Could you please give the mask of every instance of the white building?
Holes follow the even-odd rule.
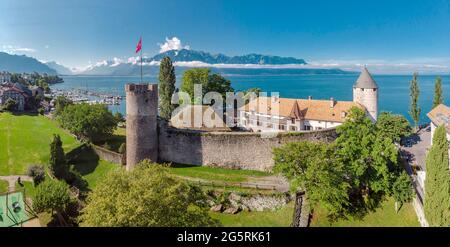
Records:
[[[435,130],[438,126],[444,125],[446,129],[447,135],[446,133],[447,139],[450,143],[450,108],[443,104],[440,104],[430,111],[427,115],[430,118],[431,122],[430,124],[431,128],[431,146],[433,142],[433,138]],[[449,156],[450,154],[450,145],[449,147]]]
[[[358,107],[365,110],[368,116],[375,122],[377,118],[378,108],[378,87],[366,68],[364,68],[353,87],[353,101],[337,101],[332,98],[328,100],[314,100],[310,97],[309,99],[295,99],[272,97],[260,97],[250,100],[249,103],[238,109],[238,126],[250,130],[257,132],[266,131],[302,131],[317,130],[335,127],[343,123],[352,107]]]

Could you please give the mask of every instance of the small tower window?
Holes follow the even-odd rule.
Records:
[[[376,89],[375,87],[373,90],[374,92],[378,90]]]

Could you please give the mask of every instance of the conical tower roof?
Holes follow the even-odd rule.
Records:
[[[377,84],[376,83],[369,72],[366,67],[364,67],[355,84],[354,87],[359,88],[371,89],[378,88]]]

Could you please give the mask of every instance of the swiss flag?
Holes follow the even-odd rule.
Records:
[[[137,52],[141,51],[142,47],[142,36],[139,40],[138,44],[137,44],[135,53],[139,53]]]

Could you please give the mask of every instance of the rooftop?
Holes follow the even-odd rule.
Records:
[[[344,122],[347,114],[350,109],[355,106],[363,109],[363,106],[357,103],[350,101],[321,100],[305,99],[278,98],[266,97],[260,97],[253,100],[244,106],[240,108],[240,110],[257,112],[261,114],[275,115],[297,119],[304,119],[324,121],[335,122]],[[278,106],[278,113],[277,111]]]
[[[377,84],[376,83],[369,72],[366,67],[364,67],[361,72],[354,86],[354,87],[359,88],[371,89],[378,88]]]
[[[427,115],[433,123],[437,125],[438,126],[443,125],[446,127],[447,133],[450,133],[450,108],[444,104],[440,104],[430,111]]]

